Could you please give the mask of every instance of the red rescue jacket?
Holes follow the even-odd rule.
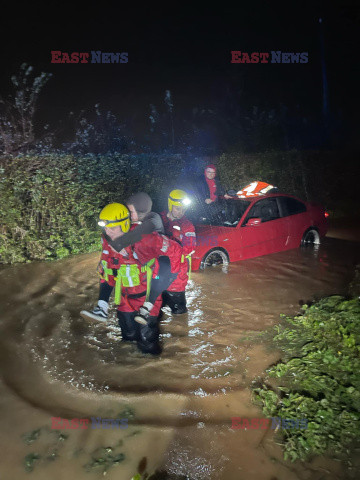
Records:
[[[100,261],[101,262],[100,273],[108,284],[115,287],[115,276],[117,276],[117,270],[123,265],[137,265],[139,271],[140,281],[140,285],[128,287],[122,286],[122,294],[125,295],[128,293],[134,294],[146,291],[147,283],[147,275],[145,271],[141,271],[141,265],[138,259],[135,258],[132,247],[127,247],[120,252],[116,252],[108,243],[102,235],[101,239],[103,248]],[[106,267],[113,270],[112,274],[108,275],[106,280],[104,273],[104,260],[106,263]]]
[[[183,254],[186,256],[195,249],[196,245],[196,237],[195,228],[193,224],[184,216],[180,219],[171,220],[167,215],[166,210],[160,214],[164,225],[165,233],[168,237],[178,242],[183,248]]]
[[[163,235],[156,232],[143,236],[142,240],[133,245],[133,250],[140,263],[144,265],[152,259],[161,256],[168,256],[170,261],[171,269],[171,273],[178,273],[181,267],[182,253],[182,248],[179,243]]]

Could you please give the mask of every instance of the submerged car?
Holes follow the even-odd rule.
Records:
[[[322,206],[302,201],[294,196],[282,194],[268,194],[251,199],[232,199],[226,201],[227,213],[223,218],[219,217],[216,221],[206,222],[196,226],[197,240],[197,246],[192,257],[192,270],[204,269],[209,266],[242,260],[296,248],[302,245],[315,245],[320,244],[320,239],[327,233],[327,214]]]

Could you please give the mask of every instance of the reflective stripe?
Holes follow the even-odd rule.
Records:
[[[141,281],[140,278],[140,271],[138,266],[134,263],[135,264],[125,264],[121,265],[118,271],[118,275],[115,280],[116,281],[115,288],[115,295],[114,302],[117,306],[121,303],[122,287],[128,288],[140,285]]]
[[[121,302],[122,288],[123,286],[127,288],[131,287],[135,287],[140,285],[141,281],[140,276],[140,270],[142,273],[146,273],[147,280],[146,297],[146,302],[148,298],[150,293],[152,274],[153,272],[151,267],[155,264],[155,259],[152,259],[144,266],[140,268],[136,263],[130,264],[125,264],[121,265],[117,271],[117,275],[118,276],[114,277],[115,282],[114,303],[119,306]],[[104,273],[102,277],[105,281],[109,281],[109,275],[113,275],[113,270],[107,267],[107,262],[104,260],[101,262]]]
[[[194,251],[191,252],[191,253],[185,256],[183,254],[181,257],[181,263],[184,263],[185,259],[187,260],[188,264],[188,278],[190,281],[191,273],[192,257],[192,253],[194,253]]]
[[[244,192],[248,192],[249,193],[254,191],[258,184],[257,180],[256,182],[253,182],[243,189]]]
[[[237,196],[241,198],[253,197],[263,195],[272,190],[271,189],[275,187],[265,182],[257,181],[248,185],[238,192],[237,191]]]
[[[125,274],[128,279],[129,287],[130,287],[134,286],[133,279],[131,275],[130,269],[130,265],[128,265],[130,264],[126,265],[126,270]]]
[[[186,256],[186,258],[188,261],[189,266],[188,275],[188,280],[192,279],[191,278],[191,274],[192,260],[192,253],[190,253],[190,254]]]
[[[122,286],[121,277],[119,274],[119,276],[115,278],[115,286],[114,301],[115,305],[120,305],[121,301],[121,288]]]
[[[131,264],[124,264],[120,266],[119,270],[119,274],[122,278],[122,284],[126,287],[131,287],[138,286],[140,283],[140,270],[137,264],[133,263]]]
[[[164,253],[166,253],[169,247],[169,241],[167,237],[163,236],[163,241],[162,248],[160,250]]]
[[[262,189],[262,190],[259,191],[263,194],[264,194],[268,191],[274,187],[271,185],[266,186],[268,187]]]
[[[108,282],[109,279],[109,275],[113,275],[113,270],[109,268],[108,268],[106,260],[102,260],[101,262],[104,274],[102,276],[100,273],[101,278]]]

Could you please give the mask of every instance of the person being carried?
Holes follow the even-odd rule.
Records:
[[[149,195],[144,192],[139,192],[130,196],[126,202],[128,209],[131,213],[131,220],[135,227],[124,232],[120,235],[111,228],[106,228],[106,221],[100,218],[99,225],[103,228],[102,243],[104,244],[103,240],[111,243],[111,249],[116,252],[122,252],[120,251],[141,240],[144,236],[155,231],[159,233],[164,233],[164,227],[160,215],[151,211],[152,207],[152,201]],[[106,321],[108,317],[109,301],[113,289],[113,285],[103,283],[100,286],[98,302],[92,311],[87,312],[87,317],[99,321]]]
[[[155,276],[153,274],[149,295],[149,299],[139,308],[139,312],[135,315],[134,320],[141,324],[146,324],[148,318],[151,313],[153,300],[157,298],[163,291],[167,290],[172,283],[183,270],[186,266],[186,260],[181,247],[179,243],[157,232],[153,232],[150,234],[141,235],[141,240],[133,244],[134,251],[141,263],[144,264],[155,257],[158,268]],[[124,245],[120,238],[112,239],[105,234],[105,238],[114,250],[120,252]],[[132,221],[137,221],[139,216],[139,204],[133,201],[129,206],[130,208]],[[129,233],[136,232],[138,227]]]
[[[107,313],[109,293],[115,288],[114,302],[117,306],[117,315],[123,341],[136,341],[139,349],[144,353],[150,353],[156,355],[162,352],[159,342],[159,330],[158,319],[162,303],[162,299],[160,294],[155,298],[150,298],[150,285],[152,277],[157,274],[159,268],[155,258],[148,258],[147,262],[141,263],[133,247],[127,247],[118,252],[107,242],[105,235],[115,241],[130,231],[130,212],[123,204],[113,203],[104,207],[100,214],[100,222],[103,226],[102,244],[103,248],[99,265],[100,281],[100,293],[98,307],[103,313]],[[133,321],[138,311],[148,300],[151,304],[151,309],[146,324],[141,325]],[[80,312],[81,316],[86,319],[99,319],[99,315],[84,310]]]
[[[164,227],[161,218],[159,214],[151,211],[152,207],[152,201],[149,195],[144,192],[140,192],[133,194],[127,199],[126,204],[131,214],[131,222],[137,224],[137,227],[113,241],[113,247],[118,251],[131,245],[141,240],[143,236],[153,232],[164,233]]]
[[[181,314],[187,312],[185,290],[188,280],[188,276],[191,269],[191,256],[196,246],[196,239],[195,226],[185,217],[185,212],[191,201],[185,191],[179,189],[175,189],[170,192],[168,199],[168,211],[164,211],[160,213],[164,226],[166,235],[170,238],[176,241],[182,246],[183,256],[187,261],[183,262],[177,277],[167,289],[163,293],[164,306],[166,304],[170,307],[173,314]]]

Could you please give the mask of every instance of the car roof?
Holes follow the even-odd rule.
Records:
[[[239,200],[243,200],[252,202],[255,201],[262,199],[277,197],[281,196],[282,197],[294,198],[295,199],[300,201],[304,203],[306,203],[307,202],[293,195],[279,192],[278,192],[274,193],[272,193],[261,195],[256,195],[252,197],[248,197],[244,198],[238,197]]]

